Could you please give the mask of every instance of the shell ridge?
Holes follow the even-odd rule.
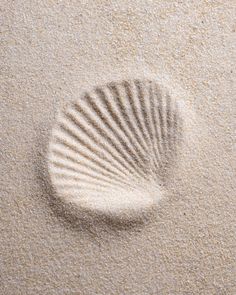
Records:
[[[66,174],[63,171],[59,172],[55,171],[55,182],[59,182],[58,183],[63,185],[64,184],[63,181],[65,181],[65,183],[68,183],[68,179],[71,185],[72,184],[74,180],[78,185],[78,183],[83,184],[92,184],[100,186],[100,185],[103,186],[104,185],[110,187],[123,187],[120,183],[116,183],[111,181],[106,180],[97,178],[92,178],[92,177],[87,179],[80,176],[86,176],[87,176],[90,174],[86,175],[84,173],[84,175],[80,173],[78,177],[78,175]]]
[[[135,94],[134,96],[135,90],[135,84],[133,83],[128,84],[130,83],[125,82],[124,85],[126,89],[127,94],[129,99],[129,101],[132,111],[133,115],[138,127],[141,132],[142,136],[145,139],[143,140],[147,140],[147,138],[143,129],[143,127],[140,121],[138,112],[137,111],[137,99],[135,99]]]
[[[116,130],[105,120],[101,120],[106,126],[111,129],[113,134],[114,134],[113,139],[113,141],[110,137],[110,143],[113,144],[114,147],[117,148],[122,155],[134,170],[135,171],[139,174],[140,174],[141,177],[145,175],[140,172],[142,171],[137,170],[137,166],[136,168],[137,163],[135,163],[135,159],[129,159],[129,156],[134,154],[130,148],[124,140],[117,130]],[[115,139],[117,143],[117,140],[120,146],[121,144],[123,148],[118,148],[117,144],[113,143],[114,138]],[[93,104],[92,104],[92,100],[89,100],[89,104],[91,104],[97,109],[97,107]],[[126,153],[128,153],[128,158],[126,154]],[[101,114],[100,110],[99,113]],[[98,125],[97,128],[99,128]],[[101,117],[99,118],[101,119]]]
[[[128,129],[135,139],[137,143],[140,148],[141,149],[137,148],[138,149],[141,161],[140,164],[140,170],[141,168],[144,172],[143,167],[146,163],[146,159],[145,156],[147,152],[147,143],[144,141],[143,143],[143,138],[138,135],[139,130],[136,130],[132,123],[132,122],[127,114],[126,109],[121,100],[122,95],[123,96],[126,97],[126,93],[124,87],[121,85],[116,85],[116,87],[114,86],[112,87],[114,88],[109,90],[113,92],[112,93],[120,109],[121,115],[124,117],[125,121],[127,124]],[[123,92],[124,90],[124,94]],[[146,144],[146,148],[145,146]]]
[[[67,123],[67,126],[63,125],[61,125],[61,127],[63,130],[67,132],[67,136],[68,136],[79,142],[82,146],[86,148],[90,155],[90,157],[92,157],[96,156],[97,159],[102,159],[102,161],[108,163],[106,164],[110,165],[110,160],[103,151],[97,149],[93,147],[93,146],[90,142],[90,144],[86,141],[77,135],[78,134],[73,133]],[[117,165],[113,163],[113,169],[115,169],[121,173],[125,175],[127,175],[124,171],[119,168],[119,165],[117,168]],[[65,134],[64,135],[65,137]],[[75,145],[76,147],[76,144]]]
[[[150,135],[150,145],[152,149],[154,172],[153,170],[154,177],[155,179],[155,175],[160,168],[160,156],[159,151],[157,148],[157,139],[155,135],[155,130],[154,110],[153,100],[152,85],[150,81],[148,81],[147,84],[148,84],[146,88],[146,95],[148,98],[145,102],[145,107],[148,111],[147,120],[148,124],[147,125],[148,131]]]
[[[166,161],[165,157],[166,155],[166,142],[165,131],[163,127],[164,125],[164,116],[163,112],[165,112],[165,110],[163,106],[163,93],[161,89],[158,89],[157,85],[155,85],[156,90],[157,106],[156,111],[156,115],[158,122],[158,126],[157,124],[158,130],[159,139],[158,141],[160,150],[162,166],[163,164],[165,167]]]
[[[115,175],[122,177],[123,177],[121,173],[121,175],[115,171],[106,166],[100,159],[100,161],[96,159],[93,157],[88,156],[88,155],[72,146],[71,143],[69,145],[63,138],[57,137],[55,135],[55,137],[59,142],[70,150],[74,151],[76,153],[80,154],[80,156],[96,164],[106,170],[110,172]]]
[[[129,131],[130,129],[131,134],[133,134],[135,138],[137,143],[141,146],[141,148],[145,154],[147,150],[147,146],[148,147],[146,142],[141,139],[143,138],[139,136],[137,132],[140,130],[138,128],[136,131],[136,129],[129,117],[127,113],[127,110],[122,101],[122,97],[127,97],[127,94],[125,89],[123,85],[122,84],[118,84],[118,85],[110,87],[109,88],[113,95],[118,106],[120,110],[121,115],[124,117],[125,121],[128,126]]]
[[[132,123],[132,121],[135,122],[137,125],[137,129],[139,133],[140,134],[139,139],[145,142],[146,142],[147,148],[144,160],[143,171],[144,169],[145,174],[148,174],[149,172],[149,167],[148,165],[149,161],[148,150],[149,150],[147,141],[145,141],[145,135],[143,135],[143,131],[138,118],[137,115],[137,111],[136,113],[133,97],[133,89],[130,89],[130,84],[129,86],[128,82],[124,82],[123,85],[125,89],[127,100],[128,104],[129,103],[130,110],[130,114],[132,117],[130,119]]]
[[[114,110],[113,112],[113,107],[115,110],[115,106],[112,106],[108,100],[108,98],[111,98],[112,93],[109,93],[107,89],[99,89],[100,95],[102,91],[103,100],[107,101],[106,102],[106,105],[110,112],[118,128],[120,128],[125,135],[128,140],[130,145],[133,146],[133,152],[135,153],[136,157],[137,160],[142,162],[143,160],[143,156],[140,152],[139,148],[137,146],[136,141],[132,138],[132,134],[130,134],[129,130],[130,129],[126,130],[128,128],[123,127],[125,126],[123,122],[122,121],[122,115],[121,113],[116,114]],[[119,109],[115,111],[120,111]],[[119,115],[120,114],[120,117]]]
[[[119,181],[116,181],[113,179],[105,177],[102,177],[100,173],[100,175],[93,174],[93,171],[89,171],[89,172],[78,170],[79,171],[73,170],[71,170],[66,167],[63,167],[59,165],[55,164],[53,164],[54,168],[54,173],[56,178],[62,178],[77,177],[78,180],[80,175],[90,177],[88,178],[95,179],[100,181],[104,181],[106,183],[123,187],[121,184],[123,182]],[[124,184],[127,185],[127,184],[128,183]]]
[[[144,97],[149,97],[148,95],[149,93],[147,85],[144,81],[143,84],[141,81],[137,80],[135,82],[138,92],[138,93],[142,115],[142,123],[145,129],[145,135],[146,133],[148,138],[147,140],[149,143],[149,150],[151,150],[150,162],[152,174],[153,174],[153,171],[157,171],[159,167],[159,166],[155,153],[155,151],[153,143],[153,135],[150,123],[150,112],[148,116],[147,110],[151,111],[147,104],[147,101],[151,102],[149,98],[149,100],[146,99],[146,104],[145,101]],[[145,85],[146,87],[143,86]]]
[[[77,121],[76,126],[78,126],[88,138],[88,140],[91,140],[95,142],[97,144],[95,145],[101,148],[103,154],[105,150],[106,151],[108,152],[108,155],[112,155],[111,156],[118,164],[123,170],[124,166],[126,169],[129,169],[129,167],[127,167],[126,163],[120,155],[118,152],[118,156],[110,149],[111,145],[107,144],[107,145],[105,144],[95,136],[97,135],[90,132],[88,128],[84,129],[86,128],[81,124],[79,124],[79,121]]]
[[[123,155],[121,156],[125,157],[126,161],[130,163],[130,161],[124,153],[124,146],[123,149],[118,146],[120,145],[118,145],[113,142],[114,136],[111,138],[109,134],[106,131],[102,130],[98,123],[95,122],[90,116],[86,116],[86,118],[91,125],[98,131],[102,138],[105,138],[109,143],[117,152],[117,153]],[[120,138],[116,131],[115,131],[113,127],[110,126],[110,128],[113,132],[114,130],[115,135]],[[109,128],[109,126],[107,122],[101,121],[102,124],[106,124],[104,125]],[[81,108],[77,105],[76,104],[76,108],[80,113]],[[130,171],[130,167],[126,166],[127,169],[131,172],[133,171]],[[133,165],[132,163],[131,165]]]
[[[157,149],[156,150],[158,153],[158,159],[161,167],[163,166],[163,162],[162,155],[163,155],[162,150],[162,135],[160,127],[160,120],[158,112],[158,94],[156,86],[156,84],[152,83],[152,91],[154,99],[153,100],[152,116],[154,123],[155,136],[157,145]]]
[[[93,166],[90,165],[92,164],[84,163],[81,161],[79,161],[72,157],[68,155],[66,156],[62,153],[60,151],[60,153],[55,150],[54,149],[53,153],[58,156],[56,159],[51,158],[51,163],[56,166],[60,166],[65,167],[65,164],[62,164],[66,161],[62,162],[63,158],[67,160],[67,169],[73,169],[73,171],[80,171],[77,169],[81,169],[83,167],[88,169],[88,168],[92,171],[97,173],[99,175],[101,174],[109,179],[112,178],[117,181],[120,182],[122,182],[127,185],[128,183],[124,180],[126,179],[117,176],[111,173],[103,168],[99,168],[99,165]]]

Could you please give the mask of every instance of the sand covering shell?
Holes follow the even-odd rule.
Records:
[[[100,210],[104,212],[131,209],[143,209],[157,203],[163,193],[162,186],[163,182],[178,154],[178,148],[182,140],[183,127],[181,109],[180,105],[168,92],[155,81],[143,80],[127,80],[95,88],[90,92],[85,93],[64,112],[59,115],[56,125],[53,131],[49,149],[49,170],[53,184],[59,196],[66,200],[74,202],[80,206],[95,210]]]

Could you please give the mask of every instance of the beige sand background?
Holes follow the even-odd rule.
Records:
[[[1,0],[1,78],[0,125],[1,129],[0,146],[1,169],[0,176],[0,294],[13,295],[23,294],[138,295],[188,295],[193,294],[236,295],[236,213],[235,184],[236,78],[235,74],[236,48],[236,0],[200,1],[107,1],[103,0],[89,1],[18,1]],[[58,108],[64,106],[77,97],[81,90],[101,82],[112,80],[129,72],[133,75],[145,74],[149,71],[159,76],[167,75],[172,82],[170,86],[179,85],[187,95],[184,99],[190,104],[199,121],[190,144],[169,184],[168,196],[160,204],[154,216],[142,224],[125,225],[99,217],[94,219],[79,214],[75,208],[69,208],[56,201],[48,179],[46,159],[45,158],[50,134]]]

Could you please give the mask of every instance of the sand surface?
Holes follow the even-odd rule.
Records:
[[[236,4],[234,0],[224,1],[143,1],[32,1],[1,1],[2,39],[1,47],[0,154],[1,163],[0,183],[0,294],[15,295],[21,294],[140,295],[158,294],[163,295],[236,295],[236,188],[235,173],[236,87],[235,64],[236,60],[235,21]],[[153,75],[166,80],[170,88],[181,97],[193,112],[194,124],[189,126],[188,144],[183,147],[178,163],[167,184],[167,193],[153,213],[139,221],[131,220],[127,216],[120,220],[104,215],[94,215],[59,201],[51,185],[47,165],[48,146],[59,109],[66,108],[82,92],[94,86],[128,77],[143,77]]]

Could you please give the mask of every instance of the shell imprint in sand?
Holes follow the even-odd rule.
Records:
[[[176,158],[178,147],[182,137],[182,113],[178,101],[174,100],[165,89],[160,87],[157,82],[146,80],[129,80],[116,83],[111,83],[84,94],[64,112],[59,115],[58,120],[52,134],[49,151],[49,170],[53,184],[59,196],[81,207],[105,213],[121,213],[127,210],[135,211],[149,208],[156,204],[163,194],[163,184]]]

